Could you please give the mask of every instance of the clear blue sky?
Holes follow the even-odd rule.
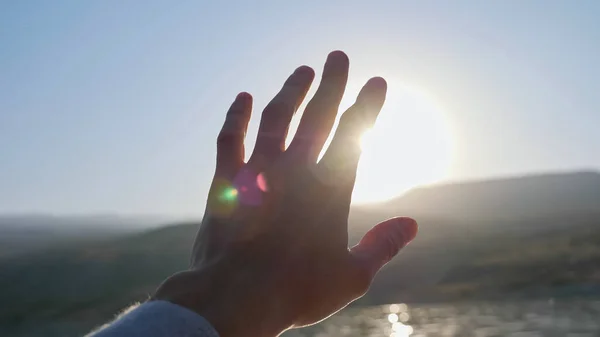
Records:
[[[349,1],[56,1],[4,1],[0,3],[0,212],[110,213],[187,215],[201,213],[214,163],[214,142],[226,109],[238,91],[247,91],[255,95],[255,108],[261,109],[296,65],[309,64],[319,71],[327,52],[339,48],[349,53],[352,76],[361,80],[370,75],[386,75],[425,89],[445,106],[454,131],[456,151],[450,179],[464,179],[542,171],[600,168],[600,1]],[[255,113],[248,138],[252,145],[259,113]]]

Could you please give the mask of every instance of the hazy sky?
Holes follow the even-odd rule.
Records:
[[[215,138],[228,106],[238,91],[248,91],[255,96],[255,113],[250,126],[249,145],[253,145],[259,112],[297,65],[309,64],[319,71],[328,52],[337,48],[347,52],[351,60],[351,80],[354,85],[373,75],[382,75],[425,90],[442,107],[452,128],[454,150],[448,179],[467,179],[541,171],[600,168],[600,1],[348,1],[54,1],[4,1],[0,3],[0,212],[28,212],[79,213],[94,212],[200,214],[214,165]]]

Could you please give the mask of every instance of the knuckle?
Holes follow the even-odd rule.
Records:
[[[284,85],[282,89],[282,91],[288,91],[293,90],[295,91],[302,87],[306,84],[307,80],[306,75],[302,74],[299,75],[297,74],[290,76]]]
[[[362,122],[358,114],[348,111],[341,116],[339,125],[343,128],[348,135],[352,135],[360,133],[365,126]]]
[[[356,114],[353,113],[352,109],[349,109],[349,110],[343,113],[340,118],[340,124],[342,123],[347,124],[351,123],[356,119],[355,116]]]
[[[237,132],[223,130],[218,134],[217,139],[217,144],[220,145],[225,145],[232,144],[240,140],[240,134]]]
[[[295,110],[294,105],[290,100],[285,98],[280,95],[272,101],[268,104],[263,113],[266,116],[279,116],[285,113],[291,113]]]

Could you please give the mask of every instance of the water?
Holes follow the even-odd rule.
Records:
[[[357,309],[347,309],[317,325],[286,333],[285,337],[381,336],[392,337],[446,337],[463,336],[486,337],[496,336],[529,337],[547,336],[592,337],[600,336],[600,301],[584,301],[580,300],[560,301],[549,300],[543,301],[485,303],[442,304],[412,305],[396,304]]]

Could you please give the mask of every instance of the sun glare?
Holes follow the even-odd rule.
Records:
[[[436,102],[424,92],[389,82],[386,102],[374,127],[362,136],[361,145],[363,152],[353,195],[353,202],[364,203],[377,202],[395,197],[418,185],[434,183],[446,177],[450,168],[452,156],[453,140],[449,123],[444,112]]]

